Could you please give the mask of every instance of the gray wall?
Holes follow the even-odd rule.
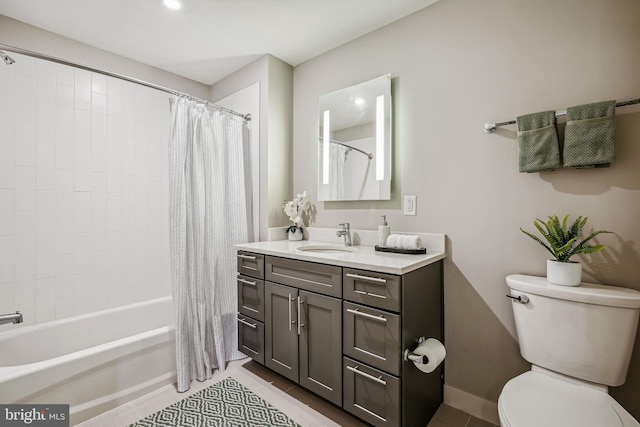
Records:
[[[518,151],[513,126],[489,136],[482,129],[485,121],[513,119],[522,114],[611,99],[624,100],[640,97],[640,2],[633,0],[523,0],[515,2],[506,0],[442,0],[427,8],[294,68],[294,192],[308,191],[311,199],[317,199],[317,103],[320,95],[391,72],[394,115],[394,148],[392,200],[387,202],[318,202],[315,226],[334,227],[347,220],[355,228],[376,229],[381,214],[386,214],[393,231],[442,232],[448,235],[449,254],[445,266],[446,383],[450,386],[495,402],[505,381],[530,367],[519,355],[510,303],[506,298],[505,276],[512,273],[545,275],[546,252],[519,231],[519,227],[533,229],[532,220],[554,214],[588,215],[588,228],[614,230],[616,235],[603,235],[598,241],[608,246],[606,252],[584,257],[585,280],[640,289],[638,274],[640,239],[640,119],[639,108],[618,109],[618,159],[610,168],[518,174]],[[611,392],[636,418],[640,418],[640,345],[637,340],[627,383]],[[417,195],[417,217],[402,216],[401,196]]]

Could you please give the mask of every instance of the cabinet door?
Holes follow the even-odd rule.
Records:
[[[296,304],[298,295],[297,289],[265,281],[265,348],[266,352],[265,359],[265,366],[297,383],[298,381],[299,369],[298,334],[297,327],[298,313]]]
[[[341,300],[304,291],[299,291],[298,308],[300,315],[300,385],[339,406],[342,406],[342,315]]]

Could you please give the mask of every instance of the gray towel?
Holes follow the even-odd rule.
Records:
[[[551,110],[542,112],[520,116],[516,118],[518,130],[517,134],[519,149],[519,172],[537,172],[551,170],[561,167],[557,133],[555,125],[555,111]]]
[[[566,127],[563,154],[563,166],[582,168],[600,166],[607,166],[615,160],[616,151],[615,136],[615,101],[606,101],[567,108],[567,123]]]

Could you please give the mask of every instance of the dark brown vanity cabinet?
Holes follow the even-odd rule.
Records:
[[[239,349],[259,362],[374,426],[425,427],[442,401],[443,366],[428,374],[422,373],[410,362],[404,361],[403,350],[415,348],[417,338],[432,337],[443,341],[442,261],[438,261],[401,275],[390,274],[238,251]]]

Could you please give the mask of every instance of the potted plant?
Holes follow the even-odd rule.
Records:
[[[293,224],[286,229],[288,240],[292,240],[294,241],[303,239],[303,220],[302,216],[312,208],[312,205],[307,196],[306,190],[301,194],[297,194],[293,200],[285,202],[283,209],[286,214],[293,223]]]
[[[587,243],[596,236],[603,233],[611,233],[610,231],[600,230],[590,233],[586,238],[582,238],[582,231],[588,218],[580,216],[568,227],[569,214],[565,216],[561,223],[556,215],[550,216],[547,222],[537,219],[533,223],[545,240],[521,228],[520,230],[547,249],[555,258],[547,260],[547,281],[556,285],[573,286],[579,285],[581,281],[582,265],[578,262],[569,261],[571,257],[575,255],[592,253],[604,249],[605,245],[588,245]]]

